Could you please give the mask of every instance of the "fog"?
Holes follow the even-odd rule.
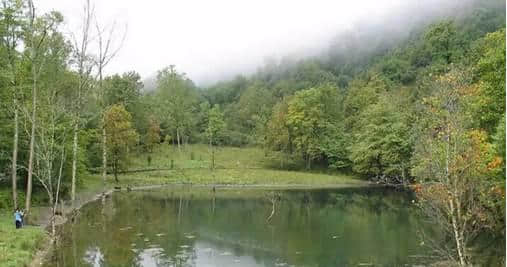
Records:
[[[299,58],[325,53],[332,43],[337,50],[341,43],[346,44],[345,38],[354,38],[370,34],[395,41],[404,37],[416,26],[430,21],[438,17],[458,14],[467,8],[474,0],[411,0],[295,1],[286,0],[276,1],[263,0],[247,1],[222,0],[210,1],[184,0],[178,1],[138,0],[109,0],[94,2],[98,20],[104,25],[111,25],[115,20],[118,31],[117,41],[121,39],[121,33],[127,28],[126,38],[119,53],[106,69],[107,74],[135,70],[145,77],[153,76],[156,71],[171,64],[176,66],[178,70],[186,73],[196,84],[204,86],[222,79],[226,79],[238,74],[248,74],[256,71],[268,59],[277,59],[287,56]],[[40,12],[55,10],[62,12],[66,19],[65,28],[67,32],[77,32],[79,26],[84,0],[39,0],[35,2]]]

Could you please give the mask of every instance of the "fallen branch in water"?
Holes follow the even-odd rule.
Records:
[[[266,222],[269,222],[273,216],[275,212],[275,201],[272,201],[272,211],[270,215],[267,219]]]
[[[268,199],[272,204],[272,210],[270,215],[267,219],[266,221],[268,224],[274,215],[276,210],[276,202],[281,200],[281,197],[279,193],[272,192],[271,195],[266,196]]]

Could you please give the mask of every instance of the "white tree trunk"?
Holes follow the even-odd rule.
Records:
[[[50,218],[51,230],[51,239],[53,243],[55,242],[56,234],[56,228],[55,221],[56,211],[54,207],[51,208],[52,213],[51,220]],[[51,204],[53,204],[53,200],[51,196],[50,199]]]
[[[456,211],[454,205],[453,200],[449,200],[450,210],[451,214],[451,218],[454,235],[458,257],[460,265],[461,266],[466,266],[466,261],[463,249],[464,249],[461,238],[460,237],[458,226],[458,221],[456,217]]]
[[[107,138],[106,131],[105,127],[103,127],[102,132],[102,150],[103,148],[102,155],[102,161],[103,165],[102,172],[103,183],[105,186],[107,171]],[[105,188],[104,189],[105,191]]]
[[[18,110],[16,97],[14,97],[14,135],[13,140],[12,161],[12,170],[11,168],[12,176],[12,186],[13,200],[14,208],[18,208],[17,197],[17,162],[18,148],[19,126]]]
[[[30,209],[31,205],[32,185],[33,170],[34,148],[35,139],[36,117],[37,91],[37,80],[34,73],[33,89],[32,112],[31,121],[32,119],[32,125],[30,138],[29,153],[28,171],[27,186],[26,196],[25,209],[26,213],[28,213]],[[35,70],[32,71],[35,72]]]
[[[210,169],[213,170],[214,168],[214,153],[212,145],[212,137],[210,137],[209,142],[209,149],[211,153],[211,160]]]
[[[74,204],[75,198],[76,184],[76,180],[77,160],[78,140],[78,132],[79,130],[77,121],[76,120],[74,127],[73,147],[72,171],[72,177],[71,192],[71,196],[72,204]]]

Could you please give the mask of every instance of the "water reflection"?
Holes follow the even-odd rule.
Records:
[[[372,264],[376,266],[398,266],[406,264],[417,264],[425,248],[420,246],[416,231],[421,225],[411,201],[411,195],[381,188],[361,188],[314,190],[286,190],[274,192],[257,189],[220,189],[176,187],[169,189],[147,192],[116,193],[110,198],[87,205],[73,224],[65,225],[62,243],[49,266],[74,262],[74,266],[245,266],[344,266]],[[276,196],[276,205],[266,196]]]
[[[85,262],[86,262],[92,266],[94,267],[98,267],[102,265],[104,262],[104,256],[98,247],[92,247],[86,251],[84,257]]]

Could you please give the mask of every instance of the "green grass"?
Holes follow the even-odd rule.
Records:
[[[219,148],[215,155],[215,170],[210,170],[210,153],[207,145],[186,145],[180,152],[177,148],[161,144],[152,154],[144,153],[132,155],[129,164],[129,170],[154,169],[162,169],[145,172],[136,172],[119,175],[120,185],[128,185],[137,186],[159,184],[177,184],[181,183],[204,184],[251,185],[306,185],[310,186],[323,185],[364,185],[368,183],[355,176],[329,172],[324,170],[310,172],[284,170],[273,168],[280,165],[275,158],[266,156],[262,150],[254,147],[246,148],[235,148],[231,147]],[[100,179],[99,174],[91,177],[89,183],[97,183]],[[108,186],[114,185],[111,174],[108,179]],[[148,156],[151,156],[151,164],[148,165]],[[171,171],[171,160],[173,167]]]
[[[265,155],[263,150],[255,147],[245,148],[226,147],[217,149],[215,156],[215,170],[210,170],[210,152],[207,145],[186,145],[180,152],[177,148],[166,145],[161,145],[155,149],[153,153],[141,153],[130,155],[129,170],[153,169],[163,169],[154,171],[126,173],[119,176],[120,185],[142,186],[147,185],[178,184],[199,184],[206,185],[215,184],[230,185],[293,186],[298,185],[311,187],[320,186],[358,186],[365,185],[368,183],[355,176],[330,172],[325,170],[303,171],[295,171],[278,169],[281,161],[275,157]],[[0,192],[0,197],[6,200],[0,203],[0,266],[24,266],[28,264],[41,244],[45,244],[44,239],[48,236],[42,227],[29,226],[16,230],[9,207],[13,205],[7,201],[11,191],[7,188]],[[100,173],[83,177],[83,183],[78,189],[77,201],[83,203],[104,190],[102,179]],[[110,173],[106,181],[106,189],[110,189],[117,185]],[[302,166],[301,162],[293,160],[286,163],[284,167]],[[38,215],[38,207],[33,207],[31,216],[35,219]],[[151,156],[151,164],[148,164],[147,156]],[[170,169],[172,160],[173,169]]]
[[[47,236],[44,230],[40,227],[30,226],[26,226],[20,229],[15,229],[13,215],[3,210],[0,216],[0,266],[5,267],[11,266],[13,267],[26,266],[30,263],[33,256],[40,247],[45,244],[44,240]]]
[[[203,184],[248,185],[366,185],[365,181],[357,179],[352,176],[342,175],[334,175],[314,173],[309,173],[263,169],[219,169],[212,171],[208,169],[186,169],[182,170],[176,170],[156,171],[119,175],[120,185],[129,185],[136,186],[160,184],[178,184],[182,183]],[[108,177],[108,184],[113,185],[113,177]],[[92,179],[100,179],[100,177],[96,176]]]
[[[174,163],[174,167],[179,168],[204,168],[209,169],[211,155],[207,145],[197,144],[184,146],[180,152],[176,147],[163,144],[155,148],[153,153],[143,153],[132,155],[129,164],[129,169],[144,168],[150,167],[155,168],[170,168],[172,159]],[[268,162],[261,149],[253,147],[244,148],[230,147],[216,149],[215,156],[215,163],[217,168],[264,168]],[[152,157],[151,163],[148,167],[148,159],[149,154]]]

